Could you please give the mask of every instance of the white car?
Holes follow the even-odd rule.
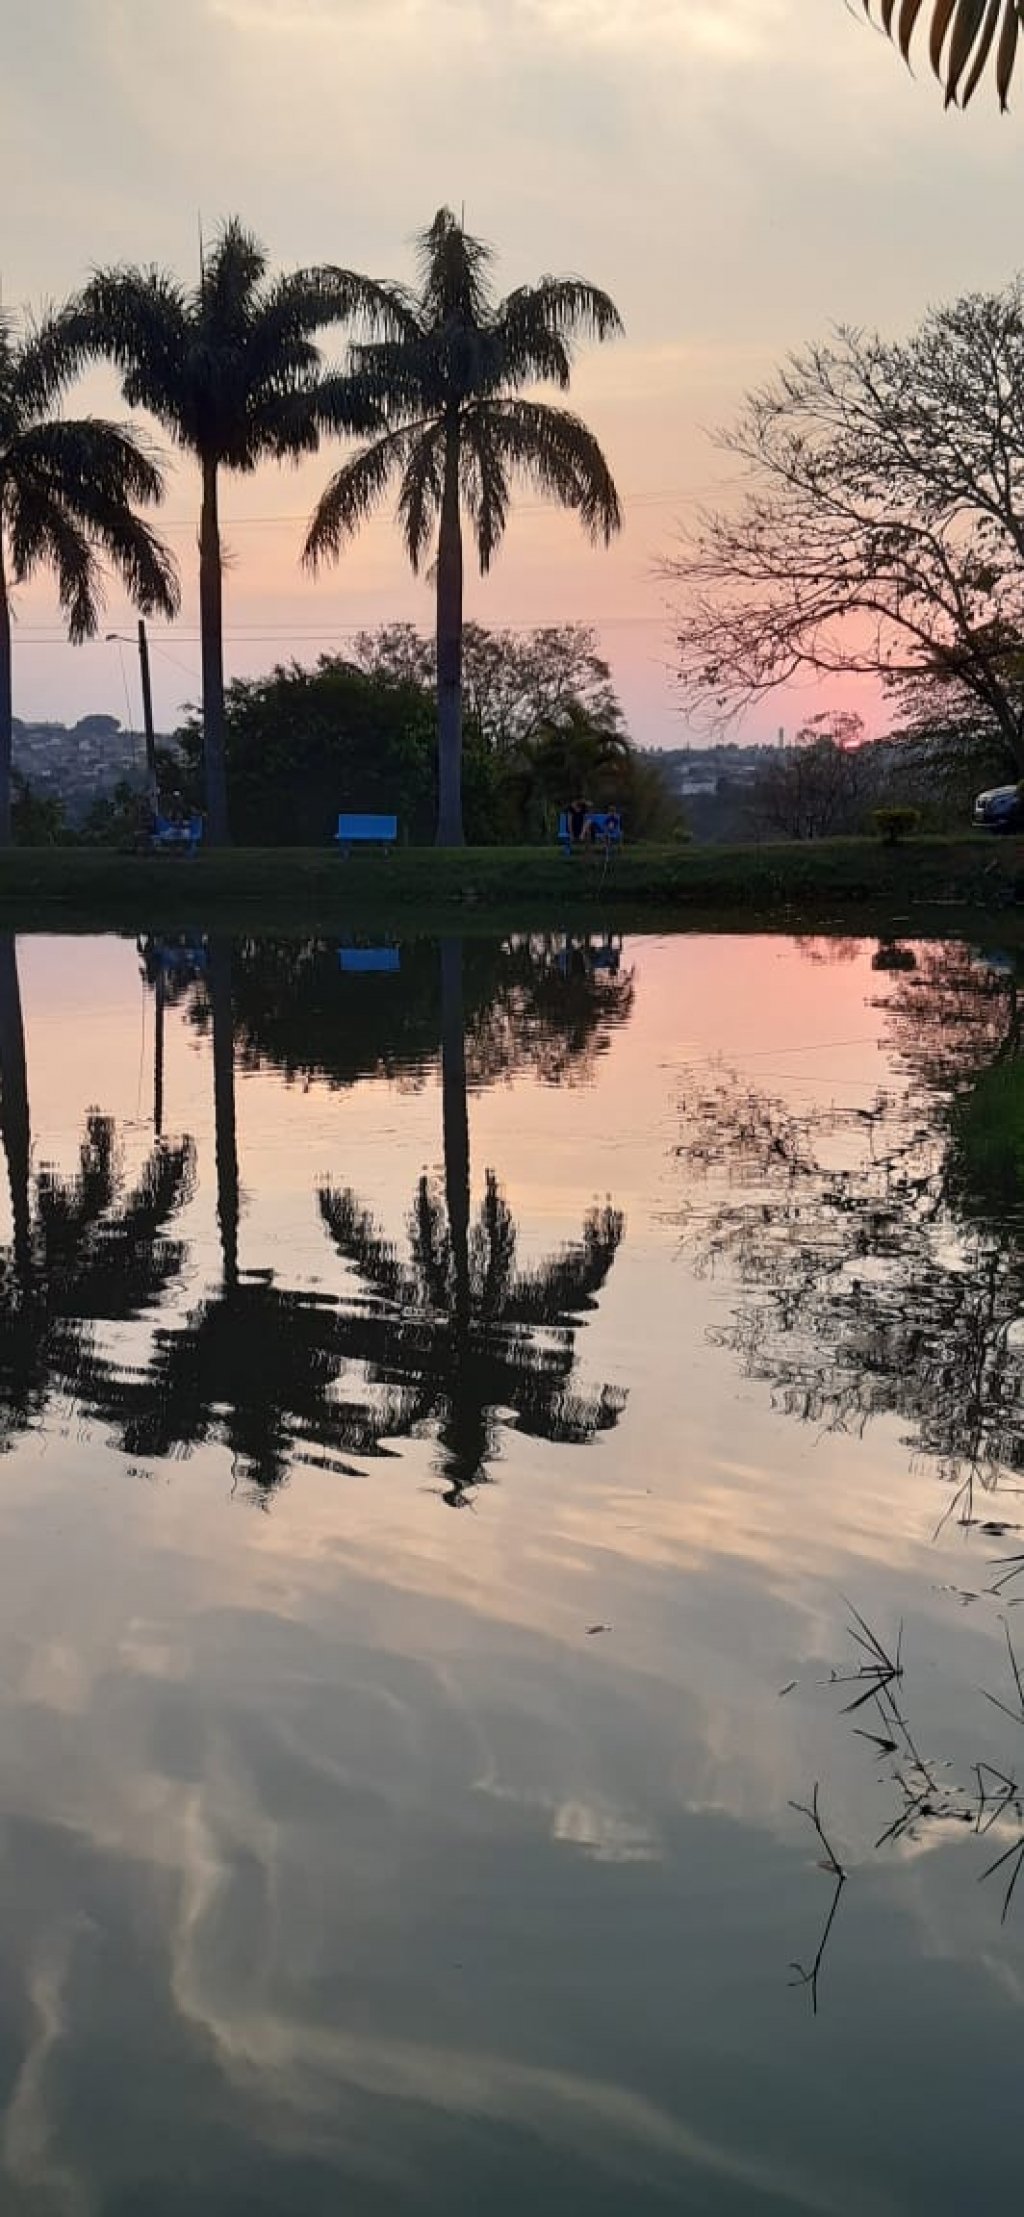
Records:
[[[1012,784],[984,791],[976,797],[973,809],[973,823],[975,828],[999,832],[1008,832],[1024,827],[1024,808],[1019,784]]]

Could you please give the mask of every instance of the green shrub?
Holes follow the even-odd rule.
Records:
[[[915,832],[920,824],[920,813],[917,808],[906,806],[889,806],[875,809],[872,819],[876,830],[885,845],[894,846]]]

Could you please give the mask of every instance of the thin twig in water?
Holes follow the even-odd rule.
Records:
[[[812,1824],[824,1851],[825,1859],[820,1866],[836,1877],[845,1879],[847,1874],[839,1861],[824,1829],[820,1814],[819,1799],[820,1786],[816,1781],[813,1791],[811,1805],[805,1805],[792,1800],[790,1806],[798,1813],[806,1817]]]
[[[835,1878],[835,1888],[817,1950],[810,1969],[795,1961],[790,1965],[796,1975],[790,1984],[810,1989],[813,2015],[818,2015],[819,1999],[819,1976],[844,1888],[847,1881],[847,1872],[840,1862],[824,1829],[819,1806],[819,1785],[816,1781],[810,1806],[794,1801],[789,1806],[811,1822],[825,1854],[819,1866]]]
[[[1014,1858],[1013,1868],[1004,1899],[1001,1921],[1006,1924],[1014,1892],[1024,1864],[1024,1840],[1017,1840],[982,1873],[979,1883],[983,1883]]]

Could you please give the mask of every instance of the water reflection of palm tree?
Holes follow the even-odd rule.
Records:
[[[103,1401],[91,1389],[99,1374],[94,1353],[95,1328],[100,1322],[128,1323],[156,1303],[182,1266],[184,1245],[168,1236],[167,1227],[192,1190],[194,1162],[191,1141],[153,1146],[134,1187],[126,1191],[122,1158],[112,1119],[90,1111],[76,1176],[64,1180],[45,1164],[33,1178],[25,1039],[15,945],[10,934],[0,934],[0,1126],[11,1196],[12,1244],[0,1254],[0,1372],[3,1424],[8,1434],[25,1428],[39,1415],[54,1387],[71,1391],[82,1404],[104,1414]]]
[[[227,1445],[237,1469],[265,1495],[283,1480],[293,1459],[314,1460],[345,1471],[352,1467],[348,1458],[378,1453],[385,1439],[407,1429],[413,1414],[411,1393],[400,1388],[369,1395],[361,1384],[365,1334],[360,1318],[348,1318],[334,1303],[313,1293],[283,1286],[269,1273],[245,1272],[238,1260],[241,1208],[235,1092],[235,1042],[231,944],[214,936],[206,951],[205,990],[212,1056],[217,1217],[220,1251],[220,1278],[186,1318],[157,1332],[151,1361],[145,1372],[106,1380],[107,1404],[117,1416],[125,1449],[139,1457],[160,1457],[216,1439]]]
[[[107,1381],[126,1447],[137,1456],[160,1456],[216,1439],[228,1445],[236,1466],[266,1496],[300,1459],[343,1471],[440,1417],[455,1497],[462,1498],[493,1455],[497,1410],[514,1408],[521,1427],[546,1438],[582,1441],[616,1420],[622,1399],[607,1387],[589,1398],[574,1389],[574,1318],[594,1301],[621,1240],[622,1220],[612,1209],[593,1212],[580,1243],[540,1272],[516,1267],[514,1226],[494,1180],[490,1180],[478,1224],[470,1229],[468,1114],[461,947],[449,942],[441,960],[446,1183],[444,1199],[425,1183],[416,1201],[415,1268],[399,1301],[381,1242],[353,1202],[347,1216],[340,1194],[321,1199],[340,1253],[355,1265],[369,1291],[346,1299],[283,1285],[270,1273],[246,1272],[239,1260],[240,1193],[235,1101],[237,1042],[232,951],[225,941],[213,939],[207,953],[204,1023],[211,1034],[220,1278],[187,1319],[159,1330],[147,1372]],[[450,1321],[440,1314],[451,1296]]]
[[[416,1395],[418,1420],[438,1423],[449,1504],[464,1502],[495,1456],[500,1413],[512,1411],[519,1429],[540,1439],[581,1444],[617,1423],[624,1397],[608,1385],[589,1395],[576,1385],[576,1326],[581,1313],[593,1309],[621,1242],[624,1219],[612,1206],[590,1211],[579,1240],[533,1270],[519,1267],[515,1223],[493,1172],[488,1171],[476,1222],[471,1221],[469,1129],[461,942],[448,940],[441,947],[444,1192],[421,1177],[410,1214],[408,1257],[387,1241],[350,1189],[321,1188],[320,1212],[336,1249],[369,1290],[381,1338],[371,1375],[408,1386]]]

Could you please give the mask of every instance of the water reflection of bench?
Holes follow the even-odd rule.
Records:
[[[556,959],[562,975],[568,977],[574,972],[586,975],[605,969],[612,977],[618,974],[621,965],[622,945],[621,936],[607,933],[598,944],[594,944],[590,933],[579,939],[574,935],[567,935]]]
[[[356,974],[385,973],[393,974],[400,971],[400,948],[391,946],[373,947],[343,946],[338,949],[339,967],[343,972]]]
[[[139,951],[153,971],[162,971],[165,976],[180,976],[189,981],[206,970],[208,962],[208,948],[204,938],[180,935],[176,940],[153,938],[137,941]]]
[[[201,844],[203,835],[203,820],[201,814],[195,813],[184,819],[166,818],[157,813],[154,818],[150,836],[150,847],[153,852],[172,851],[194,853]]]

